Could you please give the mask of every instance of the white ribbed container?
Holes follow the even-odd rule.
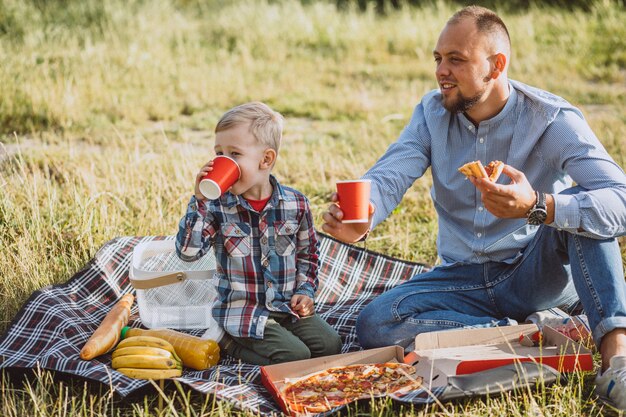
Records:
[[[215,256],[211,250],[205,256],[195,262],[185,262],[179,259],[176,253],[174,240],[141,242],[134,248],[130,274],[131,284],[135,287],[140,318],[144,326],[151,328],[195,329],[210,329],[205,333],[212,335],[214,340],[221,338],[222,331],[212,316],[212,307],[217,297],[213,275],[216,265]],[[163,280],[174,282],[165,284]]]

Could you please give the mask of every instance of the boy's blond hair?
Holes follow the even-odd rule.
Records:
[[[284,119],[282,115],[261,102],[250,102],[235,107],[227,111],[221,118],[217,124],[215,129],[215,133],[227,130],[242,124],[249,123],[249,130],[259,142],[273,149],[277,152],[280,146]]]

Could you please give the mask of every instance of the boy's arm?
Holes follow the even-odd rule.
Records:
[[[318,286],[319,247],[319,243],[315,229],[311,212],[307,198],[303,199],[303,214],[296,237],[296,273],[297,287],[294,294],[303,294],[313,299]]]
[[[181,220],[179,224],[179,229],[176,238],[176,252],[180,259],[190,262],[201,258],[209,249],[211,245],[211,241],[215,234],[216,229],[214,223],[214,217],[212,213],[207,210],[207,206],[203,200],[198,200],[193,195],[187,207],[186,213]]]

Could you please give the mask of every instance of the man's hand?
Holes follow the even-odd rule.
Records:
[[[357,242],[366,234],[370,227],[374,211],[374,207],[370,202],[369,209],[369,219],[368,223],[342,223],[343,213],[337,203],[338,200],[337,193],[333,193],[331,196],[332,203],[323,215],[324,224],[322,226],[322,230],[327,233],[344,242],[351,243]]]
[[[196,200],[201,201],[205,201],[208,199],[200,192],[199,185],[203,177],[209,172],[213,170],[213,161],[211,160],[204,165],[200,170],[196,176],[195,186],[194,191]]]
[[[294,294],[291,299],[291,307],[300,317],[304,317],[309,316],[314,314],[314,304],[313,300],[309,297],[305,295],[301,294]]]
[[[495,216],[501,218],[524,218],[536,202],[536,196],[535,192],[525,176],[524,173],[508,165],[504,165],[503,173],[511,179],[511,183],[507,185],[498,184],[482,178],[470,177],[470,181],[481,191],[482,195],[481,199],[485,208]]]

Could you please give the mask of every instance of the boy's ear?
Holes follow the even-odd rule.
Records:
[[[269,148],[264,151],[262,160],[261,160],[260,164],[260,168],[263,169],[268,169],[272,167],[276,159],[277,155],[276,151],[271,148]]]

